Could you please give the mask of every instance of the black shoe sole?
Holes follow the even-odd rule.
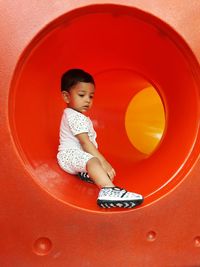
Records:
[[[113,201],[101,200],[97,200],[97,203],[100,207],[105,208],[117,208],[115,207],[124,208],[135,208],[137,206],[142,204],[144,200],[145,199],[139,199],[141,200],[127,201]]]
[[[85,182],[94,184],[94,182],[89,178],[83,177],[79,172],[77,175],[79,179],[80,179]]]

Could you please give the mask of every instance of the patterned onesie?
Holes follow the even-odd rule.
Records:
[[[83,150],[76,135],[83,133],[87,133],[91,142],[97,147],[96,138],[96,133],[93,127],[92,120],[91,122],[90,118],[77,111],[70,108],[66,108],[63,113],[61,121],[60,130],[60,144],[59,144],[57,157],[58,163],[63,170],[71,174],[76,174],[80,172],[86,172],[86,164],[93,156]]]

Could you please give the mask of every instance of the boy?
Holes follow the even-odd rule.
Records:
[[[143,203],[143,197],[139,194],[128,192],[124,189],[115,186],[113,181],[116,174],[114,169],[99,151],[96,141],[96,133],[93,127],[92,122],[85,114],[92,106],[95,92],[95,83],[93,77],[88,73],[80,69],[71,69],[64,73],[61,79],[61,89],[63,100],[67,104],[67,108],[64,111],[61,122],[60,131],[60,145],[59,145],[57,158],[59,164],[62,169],[69,173],[78,175],[83,180],[95,183],[100,189],[97,201],[98,205],[103,208],[118,207],[131,208]]]

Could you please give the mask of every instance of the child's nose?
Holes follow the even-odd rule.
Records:
[[[86,102],[90,103],[91,99],[89,96],[86,98]]]

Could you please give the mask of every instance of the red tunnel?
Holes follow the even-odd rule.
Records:
[[[64,7],[64,1],[52,8],[41,7],[38,15],[36,5],[23,3],[22,12],[28,9],[30,18],[24,30],[20,32],[23,22],[18,19],[17,3],[8,12],[9,4],[0,4],[8,16],[2,26],[4,32],[0,55],[4,64],[8,66],[1,73],[1,106],[3,111],[1,117],[1,135],[3,139],[1,150],[2,173],[0,198],[3,204],[3,219],[1,228],[3,229],[1,266],[96,266],[105,266],[111,255],[112,266],[162,267],[167,266],[189,266],[200,265],[199,252],[200,241],[199,222],[199,211],[196,207],[199,199],[198,191],[199,123],[200,108],[199,91],[199,72],[198,57],[188,44],[195,46],[196,39],[184,40],[176,25],[169,26],[169,18],[165,20],[165,11],[168,6],[160,5],[162,12],[158,14],[152,12],[150,5],[132,6],[131,2],[123,6],[116,3],[108,4],[92,3],[88,1]],[[115,167],[117,173],[116,184],[141,193],[145,196],[144,204],[135,210],[101,210],[96,204],[98,189],[93,185],[86,184],[60,170],[56,160],[60,119],[64,106],[60,94],[60,76],[66,69],[79,67],[91,72],[97,82],[94,107],[90,114],[98,134],[98,142],[101,150]],[[162,100],[165,112],[165,129],[161,141],[155,150],[148,156],[137,150],[128,138],[125,125],[125,118],[128,105],[135,95],[150,85],[154,87]],[[15,32],[19,30],[17,40],[11,39],[14,45],[5,49],[9,33]],[[175,12],[183,22],[184,18],[175,5]],[[35,29],[34,21],[39,21]],[[12,18],[12,13],[16,15],[16,19]],[[5,218],[9,221],[5,227]],[[12,60],[11,54],[15,54]]]

